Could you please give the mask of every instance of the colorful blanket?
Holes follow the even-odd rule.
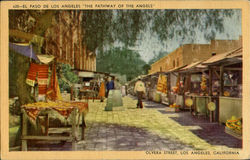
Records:
[[[42,110],[51,109],[55,110],[61,115],[67,119],[75,107],[76,108],[77,108],[79,113],[82,113],[87,114],[88,110],[88,103],[84,102],[67,102],[60,101],[56,102],[38,102],[30,104],[24,105],[22,107],[25,111],[31,122],[36,122],[37,117]]]
[[[48,67],[50,66],[46,65],[43,65],[32,63],[31,62],[30,66],[26,80],[26,83],[29,85],[34,87],[36,81],[36,77],[37,78],[39,94],[44,95],[46,94],[47,90],[48,73]]]

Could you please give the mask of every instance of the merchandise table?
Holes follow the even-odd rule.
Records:
[[[76,150],[77,148],[77,142],[79,139],[77,133],[79,130],[80,117],[82,116],[82,131],[81,135],[83,141],[84,137],[84,130],[86,126],[84,118],[88,111],[88,103],[84,102],[67,102],[59,101],[57,102],[39,102],[25,105],[21,106],[22,114],[21,124],[22,126],[22,138],[21,136],[22,144],[22,151],[26,151],[29,149],[28,148],[27,144],[28,140],[34,140],[55,141],[70,141],[72,144],[72,150]],[[48,135],[49,123],[49,117],[48,113],[46,114],[45,123],[45,134],[33,135],[28,135],[28,129],[27,125],[28,120],[32,123],[36,125],[37,119],[37,118],[42,111],[52,111],[50,110],[54,110],[56,111],[62,116],[66,119],[68,118],[70,114],[72,114],[71,129],[71,134],[68,135],[70,136],[52,136]]]

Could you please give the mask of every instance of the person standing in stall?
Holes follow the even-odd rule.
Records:
[[[144,82],[141,80],[141,77],[139,77],[137,82],[136,83],[134,88],[134,92],[136,93],[138,100],[137,104],[137,108],[143,108],[142,100],[143,96],[143,93],[144,95],[146,91]]]

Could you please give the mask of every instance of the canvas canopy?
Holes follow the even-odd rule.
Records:
[[[236,49],[235,50],[223,53],[213,56],[207,60],[203,62],[203,64],[207,64],[208,65],[218,63],[224,60],[229,59],[240,57],[242,56],[242,47]]]
[[[33,59],[39,62],[40,62],[32,47],[33,46],[27,43],[23,44],[21,43],[15,44],[17,43],[9,43],[9,48],[15,51],[16,52],[21,54],[25,56]]]

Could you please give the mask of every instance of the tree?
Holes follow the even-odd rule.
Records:
[[[71,66],[68,64],[64,64],[62,63],[59,68],[59,71],[57,71],[61,73],[61,75],[60,73],[58,78],[59,85],[61,90],[70,92],[71,87],[69,83],[77,83],[79,82],[79,78],[78,77],[72,70]]]
[[[149,30],[153,34],[155,33],[158,37],[160,41],[165,42],[174,38],[181,39],[181,40],[189,38],[191,40],[196,34],[196,30],[202,31],[205,39],[210,40],[215,37],[217,32],[220,33],[224,31],[224,27],[223,22],[225,17],[230,17],[234,14],[239,14],[240,10],[224,10],[220,9],[200,10],[195,9],[191,10],[185,9],[187,10],[88,10],[84,11],[83,17],[83,21],[82,25],[85,30],[85,34],[83,40],[87,45],[90,49],[97,49],[102,50],[105,46],[112,45],[113,43],[118,41],[126,47],[135,45],[142,37],[144,31]]]
[[[117,48],[113,48],[101,54],[98,54],[97,57],[97,71],[104,72],[108,72],[122,75],[126,75],[128,80],[130,80],[141,74],[144,74],[143,66],[145,66],[146,62],[143,61],[138,53],[132,50],[125,48],[121,48],[115,47]]]
[[[145,64],[143,67],[144,74],[148,74],[148,72],[151,68],[152,67],[148,64]]]
[[[87,44],[88,50],[102,49],[106,46],[112,44],[117,41],[127,46],[133,46],[137,41],[141,39],[145,30],[149,29],[151,33],[155,33],[162,42],[169,40],[175,37],[182,39],[189,37],[194,37],[197,29],[204,32],[203,36],[207,39],[210,40],[214,38],[217,32],[223,32],[224,30],[223,22],[225,17],[230,17],[235,14],[239,16],[240,10],[224,9],[206,9],[208,10],[200,9],[187,9],[169,10],[164,10],[91,10],[75,11],[78,12],[83,12],[82,17],[82,26],[84,30],[83,37],[83,43]],[[10,19],[9,23],[11,28],[15,28],[27,32],[37,34],[42,36],[47,28],[51,25],[51,21],[54,16],[56,17],[59,11],[55,10],[10,10],[9,14]]]
[[[160,51],[158,54],[154,54],[154,57],[153,58],[149,60],[148,64],[150,65],[157,61],[168,54],[168,53],[164,51]]]
[[[196,30],[202,31],[205,39],[210,40],[215,38],[217,32],[221,34],[224,30],[223,22],[225,17],[230,17],[235,14],[239,16],[240,10],[225,10],[219,9],[221,10],[209,9],[205,10],[197,9],[190,10],[189,8],[184,10],[170,10],[158,12],[153,12],[153,16],[156,17],[152,24],[152,32],[155,32],[158,36],[160,40],[165,40],[175,38],[183,39],[190,38],[191,41],[196,34]]]

